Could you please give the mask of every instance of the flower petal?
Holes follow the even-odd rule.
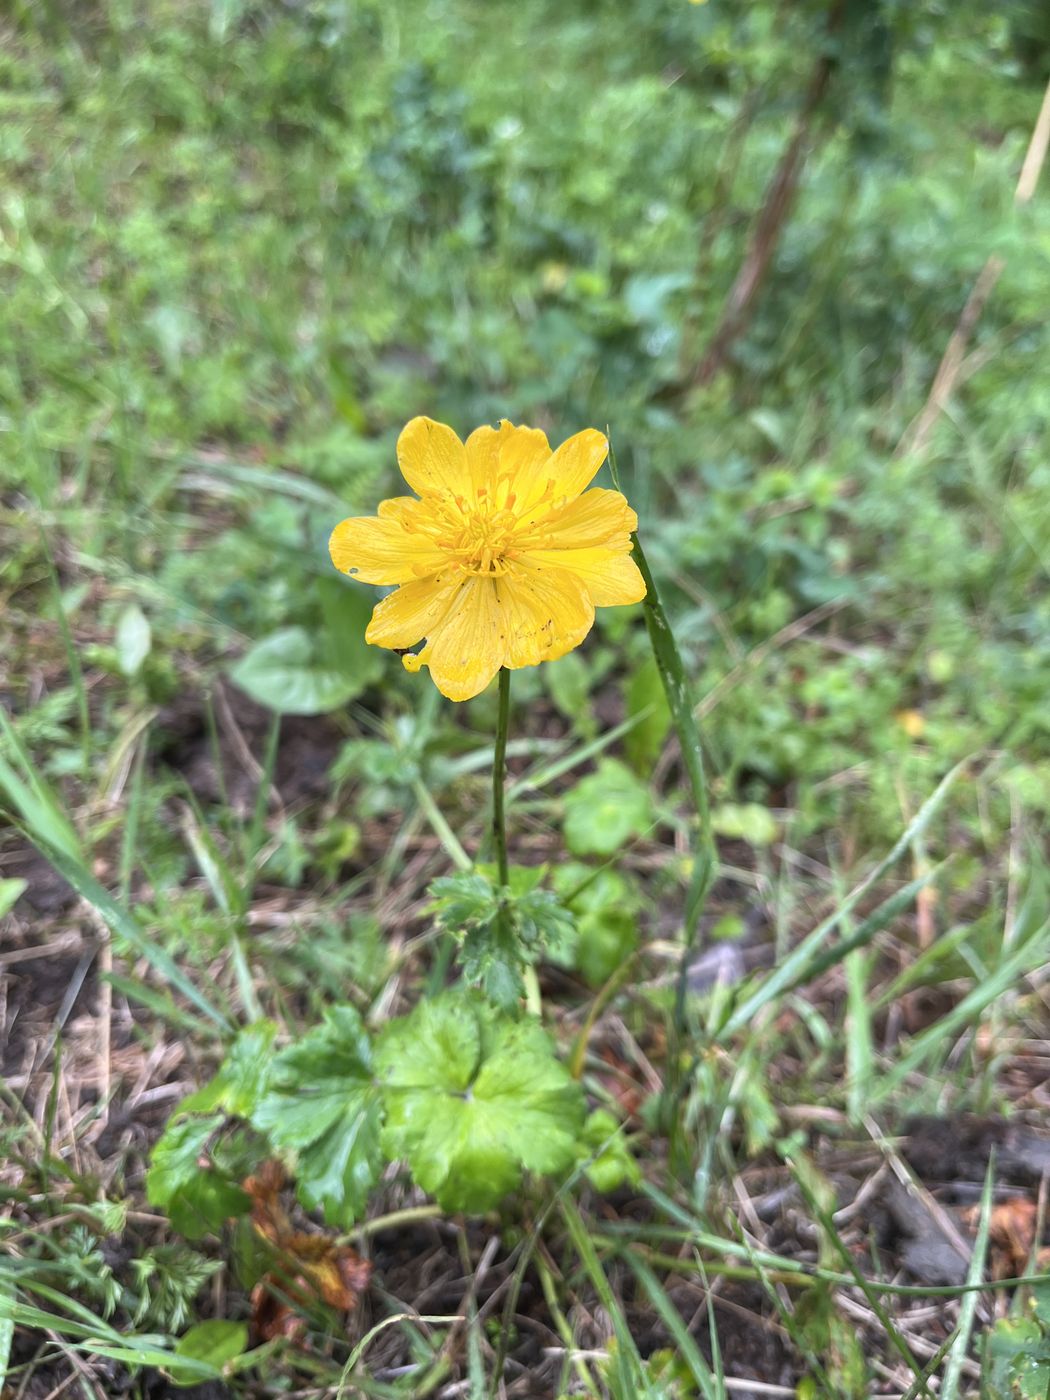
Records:
[[[455,594],[458,578],[445,574],[404,584],[377,604],[365,634],[366,641],[371,644],[391,648],[412,647],[438,627]]]
[[[646,595],[646,585],[628,549],[593,547],[580,549],[559,549],[530,551],[525,557],[525,562],[578,577],[583,583],[594,606],[625,605],[641,601]]]
[[[350,518],[335,526],[329,541],[329,553],[336,568],[365,582],[375,584],[399,584],[437,573],[446,561],[444,555],[436,549],[432,540],[410,527],[404,516],[391,513],[378,517]]]
[[[397,443],[397,459],[403,478],[420,497],[428,492],[440,492],[458,496],[466,495],[472,489],[464,445],[450,427],[426,417],[414,417],[402,430]]]
[[[614,547],[630,550],[629,536],[637,527],[637,516],[620,492],[603,488],[593,488],[553,512],[537,516],[535,524],[523,523],[524,537],[519,537],[518,547],[527,550],[534,544],[544,549],[577,549],[598,546]]]
[[[439,624],[428,637],[428,644],[409,667],[415,671],[421,663],[429,666],[432,678],[442,694],[455,701],[467,700],[481,692],[504,663],[506,652],[505,626],[497,600],[495,582],[491,577],[468,576],[458,583],[449,605]]]
[[[506,481],[505,489],[516,497],[519,503],[527,497],[553,455],[546,436],[541,430],[512,424],[507,420],[501,420],[499,432],[499,476]]]
[[[593,429],[586,429],[566,440],[534,476],[527,491],[519,493],[519,509],[526,513],[534,513],[537,507],[546,505],[550,509],[558,508],[581,494],[601,467],[608,453],[608,442],[605,435]]]
[[[474,430],[467,438],[465,444],[467,468],[473,489],[473,497],[476,501],[479,487],[491,489],[499,476],[499,453],[500,431],[486,424]]]
[[[508,667],[518,668],[556,659],[579,645],[594,624],[594,608],[583,580],[561,569],[535,565],[530,561],[517,561],[497,582],[497,594],[506,634]]]

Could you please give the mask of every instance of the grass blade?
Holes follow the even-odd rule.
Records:
[[[678,1351],[690,1370],[705,1400],[718,1400],[718,1389],[714,1375],[685,1325],[680,1314],[653,1271],[632,1249],[623,1251],[623,1257],[635,1273],[664,1324],[667,1328]]]
[[[962,1299],[955,1338],[951,1345],[940,1394],[942,1400],[957,1400],[965,1362],[980,1297],[979,1291],[970,1291]],[[995,1160],[994,1147],[989,1158],[981,1200],[981,1210],[976,1239],[967,1276],[967,1284],[973,1288],[981,1283],[991,1224]]]
[[[722,1029],[721,1038],[728,1038],[747,1026],[770,1001],[803,977],[813,977],[812,967],[823,970],[815,955],[833,931],[855,908],[864,895],[910,847],[915,838],[926,828],[941,806],[954,783],[971,761],[968,757],[952,768],[925,803],[887,854],[832,913],[818,925],[732,1014]],[[851,940],[832,955],[831,962],[837,962],[848,948],[861,945],[853,941],[862,935],[871,936],[878,930],[869,928],[874,915],[861,925]],[[899,900],[914,887],[919,888],[914,882],[891,900]],[[925,883],[934,872],[928,872],[918,879]]]
[[[140,956],[147,960],[159,975],[226,1034],[232,1033],[231,1021],[197,987],[178,966],[170,955],[149,938],[130,912],[123,908],[91,874],[81,860],[55,848],[51,848],[31,832],[25,832],[28,838],[81,897],[94,908],[113,933],[122,939]]]

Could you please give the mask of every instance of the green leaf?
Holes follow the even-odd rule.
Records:
[[[309,633],[303,627],[293,626],[276,631],[254,645],[230,670],[230,676],[238,686],[259,703],[284,714],[314,715],[337,709],[361,692],[378,675],[381,659],[373,648],[363,652],[348,640],[334,648],[339,662],[321,659]]]
[[[544,666],[542,670],[549,694],[558,710],[582,733],[589,736],[595,732],[595,724],[590,707],[590,674],[587,666],[578,652],[574,651]]]
[[[137,675],[151,651],[152,635],[149,622],[138,603],[131,603],[123,610],[118,621],[115,634],[115,646],[118,664],[122,674],[129,678]]]
[[[191,1328],[175,1343],[175,1355],[212,1366],[220,1374],[225,1365],[244,1352],[248,1345],[248,1328],[245,1323],[216,1319],[197,1324]],[[199,1376],[184,1380],[180,1379],[178,1367],[176,1363],[169,1368],[175,1385],[189,1385],[195,1383]]]
[[[653,657],[649,657],[634,670],[626,689],[626,706],[628,719],[636,719],[638,723],[625,735],[624,746],[628,760],[633,768],[642,775],[649,773],[660,753],[671,726],[671,715],[659,669]]]
[[[418,1006],[410,1015],[388,1024],[379,1040],[376,1055],[386,1112],[383,1142],[389,1156],[407,1158],[416,1182],[447,1210],[485,1211],[519,1185],[523,1169],[548,1175],[570,1167],[583,1117],[583,1092],[556,1058],[549,1038],[538,1024],[496,1014],[468,995],[453,991]]]
[[[647,832],[654,820],[651,798],[647,788],[623,763],[610,757],[600,761],[596,772],[583,779],[566,795],[564,830],[566,842],[575,854],[612,855],[631,839]]]
[[[171,1120],[153,1150],[146,1181],[147,1201],[166,1210],[174,1227],[189,1240],[198,1239],[210,1231],[218,1231],[229,1217],[245,1213],[251,1205],[248,1195],[213,1166],[208,1144],[225,1122],[222,1113],[206,1116],[181,1117]]]
[[[502,896],[495,882],[495,872],[485,865],[474,870],[434,880],[429,889],[435,900],[432,907],[440,927],[456,938],[460,946],[459,961],[465,980],[472,986],[480,986],[492,1002],[506,1010],[514,1007],[523,991],[522,969],[547,953],[561,959],[572,945],[576,921],[555,892],[538,887],[547,867],[511,867],[507,889]],[[505,900],[506,920],[498,917]]]
[[[554,883],[559,893],[570,900],[570,907],[576,921],[577,935],[571,961],[590,985],[602,985],[634,951],[638,943],[637,911],[638,897],[636,890],[623,875],[612,869],[593,869],[576,861],[559,867],[554,876]]]
[[[182,1102],[180,1113],[207,1113],[220,1108],[232,1117],[249,1118],[263,1096],[273,1059],[272,1047],[277,1028],[272,1021],[260,1021],[242,1030],[233,1043],[224,1062],[214,1077],[198,1091]]]
[[[588,1117],[584,1125],[577,1150],[578,1159],[587,1162],[585,1173],[592,1185],[603,1194],[616,1190],[626,1182],[636,1186],[641,1179],[641,1171],[630,1151],[618,1120],[607,1109],[596,1109]]]
[[[298,1198],[309,1209],[320,1208],[330,1223],[350,1225],[361,1215],[382,1164],[379,1142],[380,1103],[373,1079],[371,1047],[360,1017],[351,1005],[329,1008],[323,1024],[274,1058],[268,1092],[252,1115],[252,1122],[278,1149],[295,1151]]]
[[[719,806],[712,811],[712,824],[715,832],[728,838],[742,839],[755,848],[768,846],[776,839],[778,828],[775,820],[767,808],[758,803],[730,804],[726,803]]]
[[[11,878],[9,879],[0,879],[0,919],[9,913],[28,886],[28,882],[20,878]]]

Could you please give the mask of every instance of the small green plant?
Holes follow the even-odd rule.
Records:
[[[1050,1393],[1050,1282],[1031,1288],[1022,1306],[1015,1308],[1011,1316],[1001,1318],[984,1334],[981,1400],[1045,1400]]]
[[[524,1170],[540,1176],[564,1174],[576,1160],[584,1114],[583,1093],[556,1057],[549,1035],[536,1023],[511,1017],[469,990],[452,990],[387,1023],[373,1045],[358,1012],[348,1004],[329,1008],[323,1023],[283,1050],[273,1053],[274,1025],[262,1022],[241,1032],[214,1078],[179,1107],[154,1150],[146,1188],[151,1202],[167,1210],[178,1230],[192,1240],[220,1229],[226,1219],[248,1213],[252,1202],[240,1183],[270,1156],[285,1162],[304,1208],[321,1210],[329,1224],[348,1226],[359,1220],[386,1161],[406,1160],[417,1183],[447,1209],[479,1211],[492,1207],[519,1184]]]

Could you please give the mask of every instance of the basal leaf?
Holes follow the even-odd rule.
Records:
[[[386,1116],[383,1142],[389,1156],[407,1158],[416,1181],[446,1209],[477,1211],[488,1209],[519,1184],[523,1170],[552,1174],[570,1166],[583,1116],[582,1091],[555,1057],[550,1039],[536,1023],[497,1016],[468,995],[452,991],[420,1006],[385,1030],[376,1048]]]
[[[224,1117],[220,1112],[205,1116],[178,1117],[170,1122],[154,1148],[146,1181],[147,1198],[150,1204],[164,1208],[176,1230],[192,1241],[219,1230],[228,1218],[245,1213],[250,1207],[250,1197],[213,1164],[209,1148],[210,1141],[223,1125]]]
[[[210,1081],[181,1104],[181,1113],[207,1113],[220,1108],[233,1117],[249,1118],[257,1106],[265,1090],[273,1058],[272,1047],[277,1028],[271,1021],[259,1021],[241,1031],[233,1043],[220,1069]]]
[[[330,1223],[350,1224],[361,1214],[381,1166],[379,1140],[380,1104],[373,1080],[371,1046],[359,1015],[352,1006],[330,1008],[322,1024],[275,1058],[268,1092],[251,1117],[255,1127],[267,1135],[274,1147],[295,1153],[299,1199],[309,1208],[321,1207]]]
[[[596,771],[579,782],[565,797],[564,835],[569,848],[576,854],[611,855],[633,838],[646,832],[654,820],[649,790],[632,771],[616,759],[606,758],[601,760]]]
[[[248,1328],[245,1323],[218,1319],[211,1319],[191,1327],[176,1343],[175,1352],[177,1356],[200,1361],[213,1366],[220,1372],[225,1364],[244,1352],[248,1344]]]
[[[324,713],[339,708],[363,690],[377,674],[379,662],[374,656],[353,646],[342,652],[332,650],[338,661],[323,658],[306,628],[295,626],[282,629],[256,643],[230,670],[231,679],[253,699],[279,713],[309,715]]]
[[[122,612],[118,621],[115,636],[115,643],[119,668],[126,677],[131,678],[139,673],[152,648],[152,635],[149,621],[137,603],[130,603]]]

